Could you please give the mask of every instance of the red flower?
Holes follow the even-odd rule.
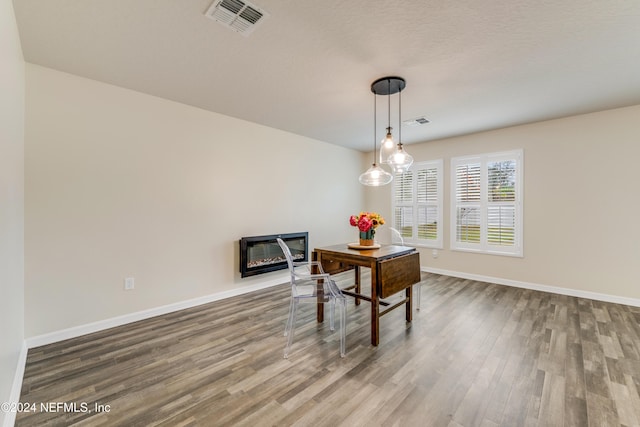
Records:
[[[368,218],[366,216],[362,216],[358,222],[358,227],[361,232],[366,232],[370,230],[373,226],[373,222]]]
[[[356,216],[352,215],[349,220],[351,226],[357,226],[358,218]]]

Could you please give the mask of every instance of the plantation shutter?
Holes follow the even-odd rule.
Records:
[[[442,248],[442,233],[441,229],[442,219],[442,160],[414,163],[408,172],[401,175],[396,175],[394,182],[392,201],[393,207],[393,227],[399,231],[403,237],[405,243]]]
[[[417,171],[417,193],[418,227],[417,231],[418,239],[437,240],[439,236],[438,229],[439,216],[438,214],[439,200],[438,183],[439,185],[438,172],[438,167],[426,167]]]
[[[413,239],[414,218],[413,205],[413,171],[408,171],[401,175],[396,175],[394,182],[395,189],[394,212],[394,218],[393,227],[400,232],[403,238]]]
[[[512,152],[493,153],[480,156],[457,158],[452,159],[452,210],[451,245],[452,249],[476,251],[504,255],[522,256],[522,150],[510,151]]]
[[[487,167],[488,179],[487,233],[488,244],[493,245],[515,245],[516,210],[516,196],[515,192],[516,184],[516,159],[506,160],[489,162]]]
[[[481,208],[480,204],[481,198],[481,163],[475,161],[469,163],[457,165],[455,169],[456,173],[455,185],[456,191],[456,230],[455,234],[457,242],[469,243],[476,244],[480,242],[481,236]]]

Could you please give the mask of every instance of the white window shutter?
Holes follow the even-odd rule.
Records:
[[[392,201],[393,209],[393,227],[400,231],[406,243],[421,246],[442,248],[442,202],[443,198],[442,187],[442,160],[414,163],[408,172],[396,176],[393,191]]]
[[[453,158],[451,162],[452,174],[451,215],[451,249],[515,256],[523,256],[522,235],[522,149],[509,152],[493,153],[470,157]]]

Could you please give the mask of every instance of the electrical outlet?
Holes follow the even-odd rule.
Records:
[[[124,290],[133,290],[134,288],[134,278],[132,277],[128,277],[124,279]]]
[[[432,252],[432,256],[434,259],[438,258],[438,253],[437,249],[433,249]]]

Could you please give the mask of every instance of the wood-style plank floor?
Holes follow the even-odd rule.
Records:
[[[29,350],[20,402],[76,404],[56,412],[18,413],[16,426],[74,425],[121,426],[521,426],[640,426],[640,308],[429,274],[423,274],[421,311],[415,311],[412,324],[406,324],[402,308],[382,317],[380,346],[370,346],[368,304],[348,305],[347,356],[340,359],[338,334],[330,332],[327,324],[316,324],[314,305],[303,305],[290,358],[283,360],[283,332],[288,309],[288,284]]]

